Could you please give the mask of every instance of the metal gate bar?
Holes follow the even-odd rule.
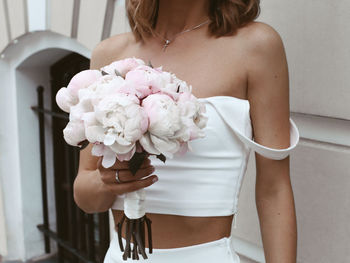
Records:
[[[49,227],[48,207],[47,194],[46,164],[45,155],[46,157],[45,148],[45,137],[44,120],[44,116],[43,114],[39,114],[39,125],[40,149],[41,171],[42,190],[43,210],[43,226],[48,229]],[[43,92],[44,88],[40,85],[37,89],[38,107],[43,108]],[[45,251],[46,253],[50,253],[50,240],[48,236],[44,236],[45,244]]]
[[[43,232],[46,237],[49,237],[54,240],[60,245],[63,247],[73,255],[84,262],[89,263],[97,263],[94,261],[89,260],[86,256],[81,255],[81,253],[76,249],[72,248],[70,244],[57,236],[57,234],[51,230],[44,227],[44,225],[39,225],[37,226],[40,231]]]
[[[73,197],[73,186],[74,178],[69,175],[76,174],[79,163],[79,156],[75,154],[73,149],[66,144],[64,144],[65,167],[64,168],[65,177],[64,188],[69,192],[65,205],[68,210],[63,212],[68,216],[69,223],[68,230],[68,240],[65,240],[56,233],[50,229],[49,223],[47,185],[45,139],[45,127],[44,119],[45,115],[64,120],[69,121],[69,115],[48,110],[44,108],[44,100],[43,96],[44,88],[38,85],[37,92],[38,105],[30,108],[38,113],[39,125],[40,149],[41,171],[42,186],[43,224],[37,225],[37,228],[44,234],[45,246],[45,253],[50,253],[50,239],[54,240],[58,246],[62,248],[81,262],[92,263],[96,263],[102,260],[109,246],[109,220],[108,211],[103,213],[93,214],[89,214],[85,213],[75,205]],[[98,236],[95,235],[95,230],[98,231]],[[97,242],[99,245],[95,246]],[[61,257],[65,255],[58,255]]]

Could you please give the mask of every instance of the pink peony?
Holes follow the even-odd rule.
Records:
[[[151,94],[157,93],[161,91],[166,85],[167,79],[163,77],[162,72],[151,67],[144,65],[140,65],[126,74],[125,79],[129,87],[134,90],[135,95],[141,99]]]
[[[78,90],[87,87],[99,79],[102,75],[100,71],[98,70],[83,70],[75,75],[70,81],[68,85],[67,84],[67,89],[69,89],[72,95],[72,96],[77,97],[78,95]]]
[[[83,70],[75,75],[70,81],[67,87],[62,87],[56,94],[56,103],[62,110],[66,112],[70,112],[70,107],[75,105],[79,102],[78,94],[79,90],[86,88],[90,85],[96,81],[102,76],[100,71],[96,70]]]
[[[123,79],[127,73],[140,65],[145,65],[145,63],[142,59],[138,59],[134,57],[132,58],[128,58],[120,60],[113,62],[110,64],[101,68],[101,70],[109,74],[113,75],[117,75],[117,72],[122,75]]]

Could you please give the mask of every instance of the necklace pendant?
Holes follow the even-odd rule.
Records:
[[[171,41],[170,40],[166,40],[164,46],[163,47],[163,51],[165,51],[165,48],[169,46],[167,45],[169,45]]]

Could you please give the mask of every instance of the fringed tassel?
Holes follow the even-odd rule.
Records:
[[[149,248],[148,250],[150,254],[153,252],[152,237],[151,225],[152,221],[145,215],[143,217],[136,219],[130,219],[124,214],[121,220],[117,225],[118,237],[119,245],[120,249],[123,253],[123,260],[127,260],[128,257],[133,259],[139,260],[139,254],[141,254],[144,259],[148,258],[145,251],[145,229],[146,231],[145,224],[146,224],[148,235],[148,242]],[[124,248],[122,240],[122,230],[124,221],[126,221],[126,239],[125,237],[126,242],[125,249]],[[131,241],[133,243],[133,247],[131,250]]]

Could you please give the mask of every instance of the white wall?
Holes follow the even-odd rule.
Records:
[[[0,130],[0,148],[1,152],[0,165],[0,173],[3,190],[5,218],[5,222],[7,231],[7,240],[8,254],[10,255],[10,259],[15,257],[15,253],[20,256],[24,254],[24,243],[18,241],[23,240],[23,220],[21,199],[19,147],[18,142],[18,127],[17,118],[16,95],[16,90],[14,87],[14,80],[12,77],[10,64],[4,60],[0,60],[0,86],[2,87],[0,90],[0,110],[2,114]]]
[[[5,58],[0,61],[0,86],[5,88],[0,88],[0,109],[3,114],[0,129],[0,152],[4,153],[0,159],[0,179],[4,190],[3,199],[4,203],[8,253],[4,260],[27,260],[33,257],[43,254],[43,235],[37,230],[36,225],[42,223],[42,209],[40,169],[40,153],[37,115],[29,107],[37,104],[36,92],[35,88],[39,83],[49,89],[48,67],[58,59],[67,54],[66,50],[76,52],[86,57],[90,57],[90,51],[85,48],[74,40],[49,32],[37,32],[20,37],[17,44],[9,46],[5,51]],[[46,156],[47,160],[47,171],[52,167],[52,150],[48,147]],[[49,194],[53,201],[53,175],[48,173]],[[55,222],[54,204],[49,202],[50,222]],[[45,139],[48,146],[53,142],[48,135]],[[45,96],[50,98],[50,94],[46,88]],[[50,107],[49,103],[44,106]],[[55,229],[54,223],[51,228]],[[45,102],[50,103],[50,99]],[[51,124],[47,121],[46,125]]]
[[[7,233],[5,219],[4,208],[5,210],[4,206],[2,188],[2,183],[0,179],[0,261],[1,259],[1,255],[7,255],[7,239],[6,241]]]
[[[350,79],[350,28],[346,25],[350,24],[350,2],[346,0],[334,1],[307,1],[263,0],[261,4],[262,12],[258,20],[270,24],[281,34],[286,50],[290,76],[290,90],[291,116],[298,126],[302,137],[299,144],[290,157],[291,177],[294,193],[297,216],[298,234],[298,262],[303,263],[317,262],[321,263],[338,262],[350,262],[350,228],[349,224],[350,176],[350,109],[349,105],[350,97],[349,83]],[[233,232],[237,242],[242,245],[238,249],[243,252],[250,248],[249,254],[243,253],[255,262],[263,262],[261,238],[255,203],[255,172],[254,157],[251,156],[239,203],[238,227]]]
[[[41,65],[43,66],[25,67],[21,67],[16,70],[17,101],[19,139],[19,147],[21,174],[21,183],[22,187],[21,191],[22,201],[23,225],[25,248],[25,258],[31,258],[40,255],[44,253],[43,240],[43,236],[36,226],[43,223],[42,204],[40,152],[38,118],[38,114],[29,108],[37,104],[37,96],[36,89],[38,85],[44,86],[44,107],[50,109],[51,100],[50,93],[49,70],[49,66]],[[52,140],[50,132],[46,132],[46,162],[48,170],[47,178],[49,183],[48,195],[50,228],[56,229],[55,218],[54,195],[52,186],[53,180],[52,167]],[[50,131],[51,118],[45,117],[45,127],[46,131]],[[35,54],[27,60],[36,60],[37,55]]]

